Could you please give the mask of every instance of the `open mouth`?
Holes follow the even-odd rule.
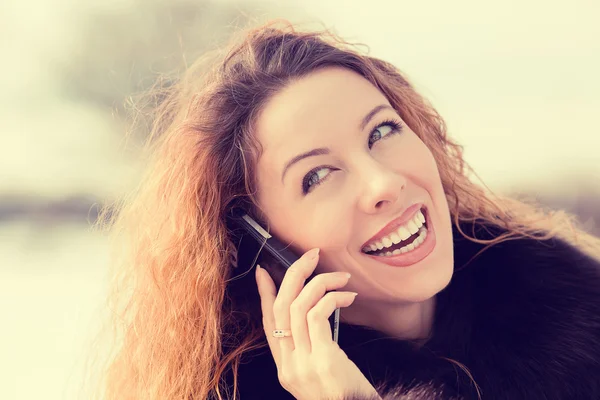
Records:
[[[364,254],[375,256],[392,256],[410,252],[419,247],[424,242],[427,235],[428,217],[426,208],[422,207],[419,211],[416,212],[412,219],[398,228],[393,232],[382,238],[370,243],[361,250]]]

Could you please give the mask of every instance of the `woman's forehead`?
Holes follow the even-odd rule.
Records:
[[[288,149],[307,150],[330,139],[335,140],[338,135],[351,133],[359,130],[361,121],[367,113],[379,104],[390,104],[379,90],[363,77],[352,71],[340,68],[327,68],[313,73],[291,83],[268,101],[256,123],[256,134],[263,150],[263,157],[288,157],[288,154],[280,154]]]

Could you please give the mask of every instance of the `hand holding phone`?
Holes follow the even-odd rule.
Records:
[[[250,270],[255,264],[260,254],[266,254],[270,259],[274,261],[275,267],[279,267],[279,270],[271,271],[277,276],[270,276],[278,284],[282,284],[289,268],[297,262],[299,258],[291,249],[269,233],[262,226],[246,213],[240,210],[234,210],[229,221],[230,229],[237,232],[240,239],[238,243],[238,267],[245,271]],[[340,309],[336,308],[330,313],[329,322],[333,341],[337,343],[339,335],[339,325]],[[304,276],[304,281],[312,282],[318,275],[314,275],[314,267],[308,276]],[[277,329],[287,329],[284,326]],[[319,282],[324,278],[319,278]]]
[[[334,310],[351,305],[357,294],[352,292],[334,291],[346,285],[350,276],[344,272],[337,272],[318,274],[309,282],[305,284],[306,279],[313,274],[319,259],[318,249],[313,249],[294,262],[286,274],[278,292],[273,281],[265,269],[256,268],[256,279],[261,301],[264,328],[271,351],[278,370],[279,380],[284,388],[298,399],[333,398],[341,398],[349,394],[371,396],[377,396],[376,391],[363,374],[333,340],[328,317]],[[271,333],[276,329],[288,329],[292,330],[290,337],[275,338]]]

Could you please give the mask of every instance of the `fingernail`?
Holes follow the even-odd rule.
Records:
[[[347,280],[348,279],[352,276],[351,275],[350,273],[346,273]]]
[[[256,266],[256,270],[255,273],[257,277],[259,276],[260,272],[259,270],[261,269],[260,265],[257,264]]]
[[[355,297],[359,294],[357,292],[349,292]]]
[[[319,248],[315,248],[311,250],[307,253],[308,258],[312,260],[313,259],[317,258],[319,254],[320,250]]]

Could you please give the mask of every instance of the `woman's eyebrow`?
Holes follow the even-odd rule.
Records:
[[[319,155],[325,155],[330,153],[330,148],[317,148],[300,154],[296,156],[287,162],[283,170],[281,179],[282,184],[286,173],[289,168],[294,164],[306,158]]]
[[[382,104],[373,108],[370,112],[366,114],[362,121],[360,125],[360,129],[361,131],[365,129],[366,125],[371,121],[376,114],[383,110],[388,109],[395,111],[394,108],[387,104]]]
[[[330,148],[318,148],[302,153],[294,157],[286,163],[283,169],[281,179],[282,184],[288,169],[293,165],[298,162],[304,159],[309,157],[321,155],[325,155],[330,153]],[[364,130],[366,126],[373,118],[376,115],[381,111],[387,109],[395,110],[390,105],[386,104],[382,104],[375,107],[365,115],[360,125],[360,131]]]

